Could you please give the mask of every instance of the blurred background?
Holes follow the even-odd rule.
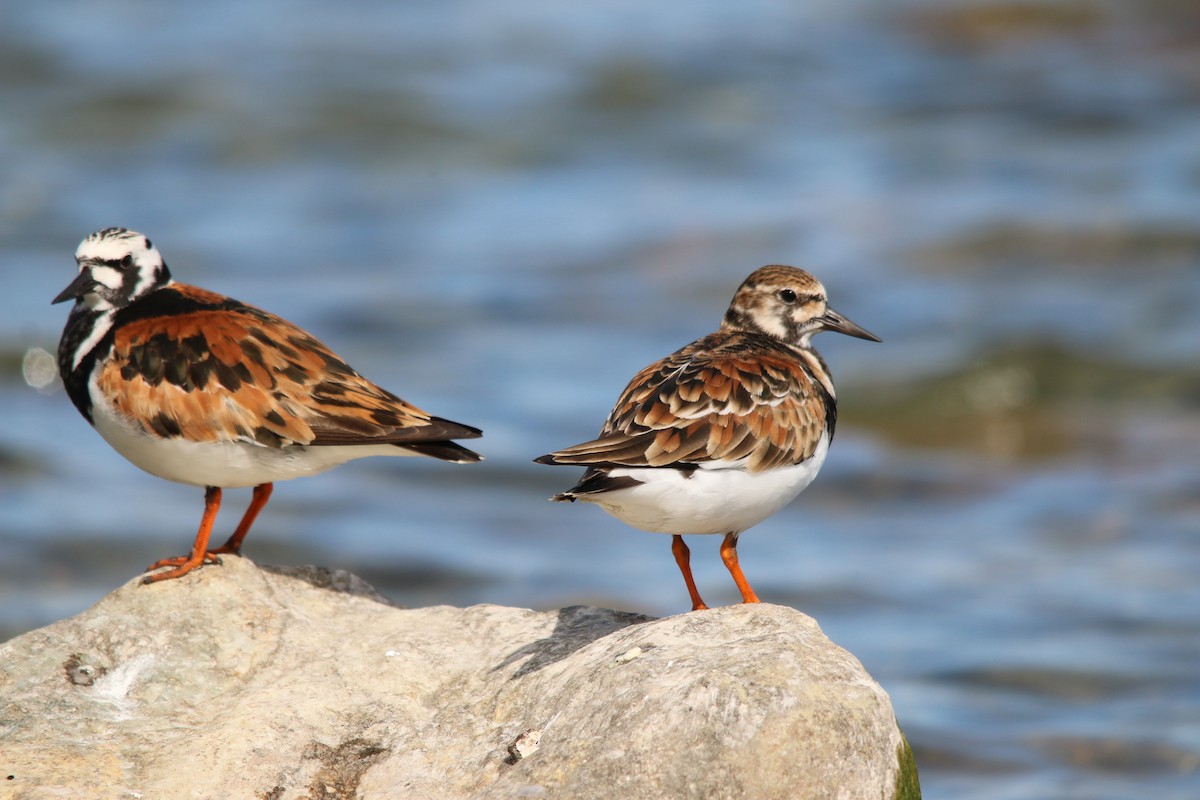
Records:
[[[689,608],[666,538],[633,531],[595,508],[547,503],[578,471],[531,464],[537,455],[590,438],[635,370],[714,328],[739,281],[766,262],[804,265],[825,281],[835,308],[884,338],[879,345],[829,334],[816,340],[839,382],[839,434],[822,474],[798,501],[742,538],[742,564],[762,598],[809,612],[886,687],[915,749],[927,798],[1195,798],[1200,791],[1200,16],[1196,3],[1071,0],[749,0],[737,3],[366,2],[340,5],[217,0],[206,5],[91,1],[5,5],[0,50],[0,639],[81,611],[159,558],[188,550],[201,514],[202,491],[145,476],[110,450],[70,405],[49,362],[68,309],[48,303],[72,278],[78,240],[101,226],[130,226],[152,237],[178,278],[268,308],[317,334],[367,376],[437,414],[482,427],[485,464],[468,467],[417,460],[364,460],[311,480],[281,484],[245,548],[255,562],[350,568],[402,605],[495,603],[544,609],[584,602],[666,616]],[[691,541],[697,580],[709,604],[739,599],[711,537]],[[218,537],[233,529],[250,492],[229,491]]]

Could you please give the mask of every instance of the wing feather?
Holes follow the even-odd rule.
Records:
[[[306,445],[404,444],[479,437],[480,430],[430,415],[361,376],[316,338],[277,316],[194,287],[175,284],[154,294],[174,293],[157,301],[162,312],[121,320],[114,326],[112,354],[97,377],[102,391],[115,402],[116,410],[154,434],[198,442],[243,441],[274,447]]]
[[[689,467],[716,461],[746,460],[746,467],[753,472],[805,461],[812,456],[833,412],[833,401],[811,372],[824,366],[769,338],[757,334],[723,331],[707,336],[639,372],[626,388],[596,439],[542,457],[544,463],[586,465],[596,467]]]

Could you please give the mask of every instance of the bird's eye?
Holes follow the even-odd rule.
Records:
[[[795,291],[791,289],[783,289],[778,292],[778,296],[781,301],[789,305],[795,303],[797,299],[797,295]]]
[[[133,260],[132,255],[128,254],[121,259],[119,263],[120,267],[125,268],[131,268],[133,265]]]

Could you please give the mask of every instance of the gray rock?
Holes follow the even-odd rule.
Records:
[[[0,796],[22,798],[418,798],[422,800],[538,798],[885,798],[918,796],[915,770],[886,695],[851,655],[829,642],[812,619],[786,607],[740,605],[658,619],[584,606],[544,612],[491,606],[396,609],[355,576],[320,569],[268,570],[237,557],[177,580],[145,587],[134,579],[83,614],[0,645]]]

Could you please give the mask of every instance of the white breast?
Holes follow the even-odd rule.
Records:
[[[669,468],[613,468],[610,473],[615,477],[630,476],[641,482],[637,486],[593,495],[579,495],[578,500],[596,503],[609,513],[634,527],[651,532],[674,534],[719,534],[744,531],[782,509],[812,482],[824,461],[828,451],[829,436],[824,434],[811,458],[797,465],[778,467],[755,474],[733,465],[708,464],[689,473]]]

